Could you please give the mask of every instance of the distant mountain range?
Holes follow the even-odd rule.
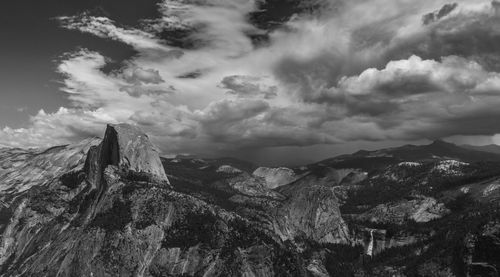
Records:
[[[361,150],[352,154],[344,155],[339,156],[321,161],[317,164],[322,164],[340,168],[345,167],[351,167],[368,169],[379,168],[389,165],[405,161],[411,162],[420,161],[453,160],[464,162],[491,161],[500,161],[500,146],[493,145],[485,146],[470,146],[468,145],[460,146],[440,140],[437,140],[427,145],[405,145],[400,147],[390,148],[372,151]]]
[[[77,144],[41,149],[0,149],[0,276],[103,276],[211,276],[251,276],[260,277],[283,276],[317,277],[340,276],[497,276],[500,267],[500,154],[494,153],[496,146],[482,147],[460,146],[438,140],[428,145],[410,145],[373,151],[361,151],[294,168],[279,167],[275,168],[261,167],[233,158],[207,159],[184,155],[173,158],[160,158],[154,147],[143,132],[132,125],[109,125],[103,139],[89,139]]]

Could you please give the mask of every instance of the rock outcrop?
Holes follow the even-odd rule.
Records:
[[[259,167],[253,173],[253,175],[259,177],[264,178],[266,186],[270,189],[272,189],[291,183],[299,178],[292,169],[281,167],[277,168]]]
[[[276,210],[275,221],[275,229],[282,239],[294,240],[295,238],[308,239],[321,243],[349,243],[350,241],[348,228],[341,215],[339,208],[339,202],[332,188],[308,183],[303,183],[300,180],[277,190],[287,198]]]
[[[136,127],[125,124],[118,124],[116,125],[108,125],[102,143],[97,147],[95,147],[90,150],[86,165],[86,172],[90,181],[95,185],[99,184],[104,171],[109,165],[116,166],[118,170],[124,174],[128,174],[140,179],[145,178],[157,182],[163,182],[169,186],[169,182],[157,151],[144,133]]]
[[[267,197],[273,199],[284,199],[284,197],[277,192],[268,188],[265,183],[260,179],[250,175],[246,173],[242,173],[242,174],[224,181],[227,182],[229,186],[242,194],[247,196],[258,197]]]
[[[243,172],[243,171],[239,169],[229,165],[222,165],[218,168],[217,168],[216,172],[219,173],[234,174],[238,174]]]
[[[383,223],[404,224],[411,220],[419,223],[424,222],[428,222],[435,219],[438,219],[450,213],[443,203],[439,203],[435,198],[422,196],[409,200],[405,199],[394,203],[387,203],[381,204],[370,210],[362,214],[357,216],[357,220],[368,221],[375,223]]]
[[[53,181],[70,172],[82,170],[84,166],[87,154],[90,148],[98,145],[101,140],[97,138],[91,138],[83,141],[77,144],[54,147],[42,150],[38,149],[31,149],[27,150],[19,149],[0,149],[0,190],[2,202],[10,202],[9,197],[17,195],[27,191],[35,187],[48,187],[55,185]]]

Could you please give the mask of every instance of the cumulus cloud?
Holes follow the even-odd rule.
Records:
[[[390,97],[401,95],[416,95],[435,92],[479,93],[484,91],[484,87],[488,83],[495,82],[499,75],[494,73],[490,73],[486,71],[476,62],[455,56],[444,57],[441,62],[433,60],[422,60],[420,57],[413,55],[409,59],[389,62],[384,69],[379,70],[374,68],[367,69],[358,76],[342,78],[339,83],[340,87],[351,95],[363,95],[373,93]]]
[[[495,107],[499,102],[500,89],[499,82],[500,74],[486,71],[479,63],[455,56],[445,57],[441,61],[423,60],[415,55],[406,60],[390,61],[384,69],[378,70],[373,68],[365,70],[360,75],[342,78],[337,87],[330,89],[332,105],[340,105],[348,108],[348,114],[352,117],[365,117],[365,121],[376,123],[380,129],[386,132],[385,139],[415,139],[419,137],[434,138],[444,137],[458,134],[477,135],[490,135],[500,131],[497,126],[493,126],[491,118],[498,118],[500,114]]]
[[[321,144],[341,144],[352,141],[411,140],[459,135],[492,135],[500,132],[497,126],[500,85],[500,55],[498,51],[500,23],[496,2],[462,0],[451,3],[445,0],[399,1],[388,0],[346,1],[296,1],[297,6],[290,6],[281,22],[271,22],[277,15],[263,8],[263,1],[245,0],[230,1],[216,0],[191,1],[185,0],[165,1],[158,4],[160,18],[142,20],[141,27],[129,27],[104,17],[96,17],[88,13],[58,18],[64,28],[87,33],[105,39],[111,39],[132,46],[137,53],[116,70],[106,74],[102,69],[110,61],[94,49],[81,49],[61,57],[57,70],[62,75],[61,88],[72,104],[53,113],[40,112],[32,117],[30,125],[23,129],[4,128],[0,133],[0,144],[16,146],[32,146],[67,142],[102,133],[105,123],[126,122],[143,127],[164,153],[213,153],[229,149],[259,149],[267,147],[306,146]],[[267,43],[258,45],[252,40],[254,34],[265,34]]]
[[[390,48],[387,53],[389,59],[400,58],[413,54],[428,59],[439,59],[442,57],[453,55],[460,56],[475,60],[485,67],[489,70],[500,71],[498,64],[499,51],[496,46],[500,41],[500,32],[499,34],[500,21],[495,2],[483,1],[474,2],[458,3],[458,5],[452,13],[442,18],[437,18],[419,32],[413,35],[399,41]]]

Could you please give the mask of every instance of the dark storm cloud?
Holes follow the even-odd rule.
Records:
[[[446,56],[453,55],[461,56],[470,58],[478,62],[489,70],[500,71],[500,51],[498,45],[500,45],[500,16],[496,11],[494,2],[489,10],[478,12],[464,12],[438,20],[436,16],[435,22],[429,22],[428,30],[421,34],[410,38],[394,48],[388,55],[389,59],[403,58],[408,55],[415,54],[423,58],[430,59],[439,59]]]
[[[316,103],[329,102],[333,95],[325,95],[325,90],[336,85],[342,76],[349,75],[358,71],[350,69],[352,65],[346,62],[347,57],[342,57],[335,54],[324,52],[315,57],[305,60],[301,60],[290,57],[285,58],[278,63],[275,68],[275,73],[277,77],[288,85],[297,88],[296,91],[300,99],[306,102]],[[362,72],[362,66],[358,69]]]
[[[351,41],[350,46],[355,50],[361,50],[378,44],[385,45],[389,44],[391,40],[395,37],[397,30],[392,27],[395,25],[394,18],[391,18],[380,21],[371,24],[362,26],[354,30],[351,35]]]
[[[486,109],[480,109],[448,118],[435,118],[430,120],[422,119],[422,122],[426,122],[419,128],[409,128],[405,133],[405,139],[426,138],[432,140],[448,137],[459,134],[461,135],[470,136],[494,135],[500,133],[500,126],[498,122],[500,119],[500,112],[496,109],[484,107]]]
[[[441,90],[442,88],[439,84],[432,81],[426,74],[421,74],[417,73],[414,75],[409,77],[405,77],[385,82],[382,82],[373,87],[373,92],[374,92],[388,96],[388,97],[400,95],[414,95],[433,92]]]
[[[389,100],[385,100],[381,99],[380,100],[364,96],[366,97],[353,97],[344,103],[348,109],[348,115],[355,116],[360,116],[380,117],[384,115],[389,115],[401,111],[401,107],[396,103]]]
[[[202,70],[198,70],[190,72],[177,76],[177,78],[186,79],[195,79],[201,76],[202,76],[203,73]]]
[[[241,99],[235,100],[223,100],[209,105],[205,110],[197,112],[196,116],[201,124],[203,132],[212,142],[225,145],[225,147],[234,148],[251,148],[258,149],[264,147],[270,147],[286,145],[300,146],[304,146],[312,144],[332,143],[336,140],[331,136],[320,131],[312,132],[308,126],[301,121],[308,120],[306,117],[308,112],[303,112],[287,108],[281,109],[270,106],[268,102],[261,100],[249,99],[245,100]],[[288,124],[283,124],[284,117],[288,115]],[[311,111],[310,114],[318,112]],[[290,122],[295,119],[294,123]]]
[[[500,11],[500,1],[495,0],[491,2],[491,3],[496,15],[499,15]]]
[[[218,142],[228,142],[237,140],[243,132],[253,125],[258,124],[255,117],[270,109],[269,105],[266,101],[256,100],[245,101],[241,100],[234,101],[228,100],[224,100],[210,104],[204,111],[198,113],[198,118],[202,125],[202,127],[212,140]]]
[[[440,19],[444,17],[450,13],[458,7],[458,6],[457,2],[452,4],[448,4],[444,5],[441,9],[432,13],[427,14],[423,16],[422,20],[424,24],[429,24]]]

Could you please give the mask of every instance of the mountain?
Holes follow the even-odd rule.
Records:
[[[263,180],[241,170],[217,170],[220,161],[189,161],[189,166],[174,160],[161,159],[146,135],[132,125],[108,125],[104,138],[88,140],[81,143],[42,150],[1,149],[0,154],[1,175],[0,200],[1,236],[0,253],[0,276],[309,276],[308,266],[314,260],[304,256],[294,242],[296,234],[303,234],[301,228],[308,228],[302,238],[320,243],[327,237],[338,236],[328,226],[338,224],[340,213],[336,197],[319,192],[306,197],[287,195],[268,189]],[[296,222],[281,222],[281,215],[287,212],[290,206],[297,207],[294,216],[303,214],[307,221],[296,226]],[[315,204],[317,196],[323,199],[321,205]],[[301,210],[301,205],[310,205],[306,212]],[[325,214],[316,222],[320,210]],[[320,231],[316,231],[315,225],[322,226]],[[294,233],[286,232],[293,227]]]
[[[476,149],[462,147],[441,140],[437,140],[427,145],[405,145],[400,147],[383,149],[372,151],[361,150],[355,153],[348,155],[344,155],[324,160],[319,163],[339,168],[346,167],[360,168],[367,169],[382,168],[388,165],[395,164],[401,162],[427,161],[440,160],[455,160],[465,162],[492,161],[500,161],[500,153],[487,152]]]
[[[500,154],[500,146],[495,144],[491,144],[489,145],[480,146],[466,145],[461,145],[460,147],[464,148],[469,149],[480,151],[493,153],[498,154]]]
[[[180,166],[180,168],[187,167],[197,168],[201,163],[205,166],[213,168],[218,168],[222,166],[230,166],[246,172],[251,174],[257,167],[256,165],[250,162],[243,160],[231,157],[211,158],[202,158],[192,155],[178,155],[172,159],[162,158],[165,162],[170,163],[171,166]]]
[[[231,158],[207,159],[185,156],[172,159],[160,158],[154,146],[140,129],[126,124],[108,125],[103,139],[93,138],[75,144],[42,149],[0,149],[0,276],[311,276],[496,276],[500,266],[500,164],[496,154],[467,149],[441,141],[422,146],[406,146],[375,151],[363,151],[296,168],[265,168]]]

